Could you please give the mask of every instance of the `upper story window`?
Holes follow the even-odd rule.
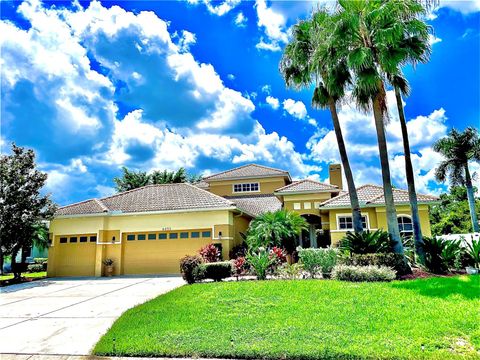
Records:
[[[233,187],[233,192],[259,192],[260,187],[258,182],[254,182],[256,183],[246,183],[234,184]]]
[[[341,215],[343,216],[338,216],[337,221],[337,225],[339,230],[352,230],[353,228],[353,220],[352,216],[347,216]],[[362,215],[362,225],[364,229],[367,229],[367,217],[364,215]]]

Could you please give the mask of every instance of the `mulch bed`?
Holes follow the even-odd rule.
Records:
[[[34,281],[41,280],[45,279],[46,277],[29,278],[25,277],[21,277],[20,279],[14,279],[0,280],[0,287],[10,286],[11,285]]]
[[[420,268],[412,267],[412,274],[406,275],[400,277],[400,280],[405,280],[424,279],[434,277],[450,277],[458,275],[463,275],[467,272],[463,271],[454,271],[450,273],[446,274],[435,274],[427,272],[424,270]]]

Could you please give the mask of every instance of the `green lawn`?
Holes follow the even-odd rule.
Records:
[[[31,278],[35,278],[46,277],[46,271],[42,271],[44,272],[23,273],[22,272],[22,277]],[[3,280],[8,280],[13,278],[13,274],[5,274],[0,276],[0,281]]]
[[[480,276],[462,276],[450,278],[439,278],[387,283],[353,283],[317,280],[214,283],[185,286],[127,311],[97,344],[93,353],[100,355],[221,357],[280,359],[418,359],[480,358]]]

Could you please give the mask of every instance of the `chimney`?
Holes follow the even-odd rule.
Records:
[[[342,173],[342,169],[340,164],[330,164],[329,167],[329,176],[330,184],[332,185],[336,185],[341,191],[343,188]]]

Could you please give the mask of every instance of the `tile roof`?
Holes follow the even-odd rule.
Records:
[[[244,211],[249,214],[256,216],[266,212],[272,212],[281,209],[282,203],[275,195],[271,194],[257,194],[259,195],[237,196],[231,196],[225,197],[235,203],[238,209]]]
[[[250,164],[239,167],[215,174],[205,177],[204,179],[206,182],[218,180],[224,180],[245,178],[264,177],[281,176],[285,176],[290,178],[289,172],[282,170],[264,166],[256,164]]]
[[[337,186],[324,183],[309,179],[303,179],[305,180],[296,181],[291,184],[285,186],[275,190],[275,193],[283,194],[303,192],[307,193],[316,192],[330,191],[334,191],[338,192],[339,190]]]
[[[195,183],[193,183],[193,185],[201,189],[207,189],[209,188],[209,184],[205,181],[203,180],[201,180]]]
[[[359,200],[361,206],[376,205],[380,205],[385,204],[383,192],[383,187],[375,185],[367,184],[357,188],[357,193]],[[324,202],[319,207],[324,208],[350,207],[350,200],[348,192],[339,195]],[[394,203],[409,203],[408,191],[399,189],[393,189]],[[421,194],[417,194],[417,199],[419,203],[432,202],[439,200],[434,196]]]
[[[210,208],[220,208],[235,207],[234,203],[226,199],[202,189],[186,183],[181,183],[177,184],[150,185],[128,191],[100,199],[93,199],[59,208],[56,215],[77,215],[102,213],[107,211],[128,213],[158,211],[203,209]]]

